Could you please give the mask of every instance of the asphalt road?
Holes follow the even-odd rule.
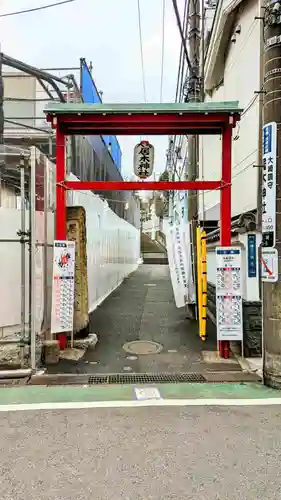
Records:
[[[159,499],[206,500],[267,500],[280,499],[281,483],[281,431],[280,406],[232,407],[189,407],[121,408],[13,412],[1,413],[0,425],[1,473],[0,500],[116,500],[122,499],[139,500]]]

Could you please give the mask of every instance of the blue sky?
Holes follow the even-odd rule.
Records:
[[[80,56],[93,63],[93,73],[98,89],[103,90],[103,102],[144,102],[141,67],[137,9],[137,0],[78,0],[72,3],[37,12],[0,19],[0,39],[2,51],[9,55],[39,67],[78,66]],[[161,51],[162,39],[162,0],[140,0],[143,36],[143,44],[146,88],[148,102],[160,102]],[[163,102],[173,102],[175,97],[180,41],[171,0],[166,0],[165,45]],[[0,14],[54,3],[55,0],[0,0]],[[133,172],[132,166],[133,148],[139,138],[131,137],[121,137],[120,142],[123,153],[123,173],[130,177]],[[165,166],[166,137],[150,137],[151,142],[155,145],[155,172],[161,172]],[[179,10],[183,11],[183,0],[178,0]]]

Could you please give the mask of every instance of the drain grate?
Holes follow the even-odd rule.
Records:
[[[186,383],[190,382],[197,383],[202,383],[207,382],[205,378],[202,374],[198,373],[181,373],[177,374],[165,373],[157,373],[153,374],[121,374],[99,375],[91,375],[88,380],[88,385],[111,384],[140,384],[163,383]]]

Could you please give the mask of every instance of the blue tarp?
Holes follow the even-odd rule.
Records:
[[[81,62],[81,91],[84,103],[97,104],[102,102],[86,62],[83,59]],[[119,170],[121,170],[122,152],[118,141],[115,136],[103,136],[103,140],[108,147],[111,145],[109,149],[112,158]]]

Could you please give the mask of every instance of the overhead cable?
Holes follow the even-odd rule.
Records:
[[[177,84],[176,91],[175,102],[180,102],[181,100],[181,96],[183,84],[184,61],[184,56],[183,43],[181,40],[181,47],[180,52],[178,69]],[[182,27],[183,25],[184,36],[185,40],[187,39],[188,19],[189,4],[189,0],[185,0],[183,22]]]
[[[194,72],[194,71],[191,64],[188,53],[187,47],[187,43],[185,39],[184,34],[182,27],[180,16],[177,3],[177,0],[172,0],[175,14],[176,16],[177,23],[181,38],[182,43],[183,45],[183,49],[188,67],[191,74],[192,76]]]
[[[164,66],[164,62],[165,42],[165,16],[166,4],[166,0],[161,0],[163,1],[162,8],[162,41],[161,60],[161,68],[160,87],[160,103],[162,103],[163,99],[163,86]]]
[[[62,5],[70,3],[77,1],[78,0],[63,0],[60,2],[56,2],[52,4],[36,7],[23,10],[0,14],[0,18],[1,18],[18,15],[23,14],[25,14],[35,12]]]
[[[145,102],[147,101],[146,96],[146,90],[145,77],[144,64],[143,47],[142,30],[141,21],[140,4],[140,0],[137,0],[138,16],[139,37],[140,45],[141,66],[142,76],[143,92],[144,96],[144,100]]]

